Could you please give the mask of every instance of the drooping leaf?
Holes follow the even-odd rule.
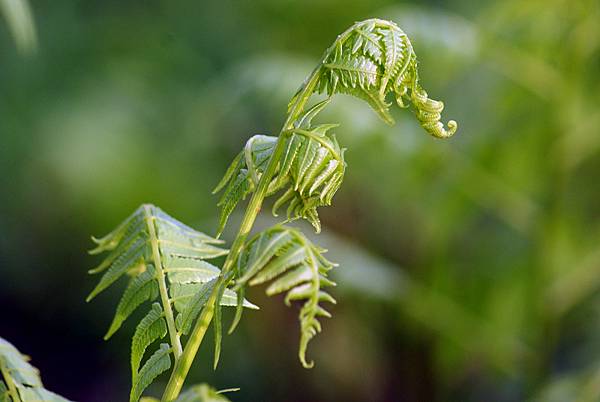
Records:
[[[321,325],[318,320],[319,317],[330,317],[330,313],[321,306],[321,302],[335,303],[334,299],[322,289],[335,284],[327,278],[328,271],[335,265],[323,257],[324,250],[314,245],[298,230],[284,226],[277,225],[260,233],[247,243],[240,258],[242,269],[237,273],[235,289],[240,290],[247,285],[257,285],[271,281],[265,293],[270,296],[286,292],[285,302],[289,305],[293,301],[304,301],[299,316],[301,328],[301,336],[299,350],[299,358],[304,367],[312,367],[314,363],[306,361],[306,350],[309,342],[321,329]]]
[[[29,358],[21,354],[11,343],[0,337],[0,401],[13,402],[18,401],[69,402],[68,400],[44,388],[38,370],[29,363]]]

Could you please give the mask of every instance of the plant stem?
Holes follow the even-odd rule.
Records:
[[[178,397],[190,367],[207,330],[214,315],[216,299],[220,288],[227,285],[227,273],[231,270],[241,251],[259,213],[269,185],[276,172],[277,166],[285,149],[285,141],[278,141],[265,171],[261,177],[255,191],[250,200],[236,237],[222,268],[221,274],[204,308],[201,313],[187,342],[181,358],[177,360],[162,398],[162,402],[170,402]],[[280,139],[285,132],[293,128],[293,124],[303,110],[313,92],[321,73],[321,63],[308,79],[302,90],[297,97],[289,112],[280,134]]]
[[[289,109],[287,117],[279,134],[279,139],[267,166],[250,200],[236,237],[223,265],[219,278],[189,337],[180,359],[176,363],[162,397],[162,402],[171,402],[177,398],[201,343],[214,315],[219,289],[223,286],[227,286],[230,277],[229,273],[243,248],[247,238],[261,209],[262,203],[267,193],[269,185],[276,171],[285,147],[285,141],[281,140],[290,130],[294,129],[294,123],[302,113],[318,82],[323,72],[325,62],[338,46],[342,45],[356,27],[353,25],[337,37],[333,44],[327,50],[319,63],[294,97],[293,103]],[[383,25],[390,24],[386,21],[373,20],[376,24]]]
[[[182,353],[182,348],[179,335],[176,329],[174,317],[168,293],[158,245],[158,242],[153,217],[150,210],[151,206],[149,205],[144,205],[144,214],[145,220],[149,233],[152,251],[153,262],[155,266],[156,278],[159,285],[159,289],[161,300],[165,314],[168,330],[170,336],[171,344],[175,360],[177,362]]]

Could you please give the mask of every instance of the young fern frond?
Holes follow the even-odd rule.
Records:
[[[279,141],[285,142],[285,151],[282,158],[276,161],[276,167],[265,196],[271,195],[282,189],[287,189],[274,204],[273,215],[283,204],[288,204],[287,219],[305,218],[320,232],[320,223],[316,208],[331,204],[332,198],[342,183],[345,167],[343,152],[334,136],[326,134],[335,124],[324,124],[311,127],[311,120],[326,106],[333,95],[337,93],[352,95],[367,102],[378,115],[388,124],[394,124],[390,111],[391,103],[386,99],[393,95],[399,107],[406,108],[405,102],[412,103],[418,120],[423,128],[434,137],[445,138],[452,136],[457,128],[456,121],[450,120],[446,129],[440,121],[444,106],[443,102],[430,99],[426,91],[420,86],[416,55],[406,34],[395,23],[377,19],[370,19],[356,24],[341,35],[327,51],[321,62],[300,88],[289,104],[288,111],[291,117],[301,95],[310,97],[313,92],[327,94],[330,98],[318,103],[306,112],[294,117],[278,138],[261,135],[251,137],[244,149],[236,156],[213,193],[225,190],[218,204],[221,208],[219,235],[238,203],[254,192],[262,175],[266,170],[270,158]]]
[[[285,150],[282,158],[277,165],[276,172],[269,185],[267,195],[271,195],[283,190],[273,206],[272,212],[275,217],[279,208],[287,204],[287,220],[305,218],[313,225],[316,231],[320,232],[320,222],[317,211],[318,207],[330,205],[333,197],[341,185],[345,171],[344,150],[340,146],[335,136],[328,132],[338,124],[328,124],[312,125],[312,120],[330,101],[326,100],[317,104],[306,112],[295,122],[294,127],[279,137],[257,135],[250,138],[243,150],[232,162],[224,177],[214,191],[225,190],[218,205],[222,207],[219,234],[223,229],[229,216],[239,201],[254,191],[279,140],[285,141]]]
[[[405,102],[412,103],[418,120],[426,131],[432,135],[441,138],[451,137],[457,130],[457,122],[450,120],[446,129],[440,121],[444,103],[429,98],[426,91],[420,86],[417,65],[417,58],[410,41],[406,34],[393,22],[377,19],[370,19],[355,24],[340,36],[326,53],[325,57],[317,68],[317,83],[312,91],[332,96],[337,93],[349,94],[366,101],[387,124],[395,123],[389,111],[391,104],[387,98],[391,93],[399,107],[406,107]],[[309,79],[300,88],[290,103],[289,110],[295,104],[298,94],[303,93]]]
[[[54,402],[69,402],[68,400],[44,388],[38,370],[29,363],[29,358],[21,353],[10,343],[0,337],[0,402],[27,402],[31,401]]]
[[[108,251],[108,255],[101,264],[89,272],[95,274],[104,273],[98,284],[88,297],[88,301],[126,275],[131,277],[117,308],[112,323],[105,336],[107,340],[119,329],[124,321],[144,302],[158,300],[152,304],[151,309],[138,325],[132,339],[131,352],[132,386],[130,401],[137,401],[145,389],[159,375],[171,367],[171,353],[177,361],[182,351],[181,336],[188,334],[191,327],[207,300],[216,283],[221,270],[206,261],[227,254],[228,250],[219,247],[222,242],[181,223],[153,205],[143,205],[111,233],[100,239],[94,239],[97,245],[92,254]],[[231,289],[224,289],[219,305],[237,306],[237,297]],[[140,368],[145,352],[152,343],[169,335],[169,343],[162,343]],[[244,300],[243,305],[250,308],[257,307]]]
[[[220,354],[222,306],[237,305],[230,333],[238,325],[244,307],[255,307],[243,299],[246,287],[272,281],[267,290],[268,295],[286,293],[285,302],[304,301],[299,316],[301,328],[299,358],[304,367],[312,367],[314,363],[306,359],[307,344],[322,329],[318,318],[331,316],[320,304],[335,301],[323,288],[334,285],[326,276],[334,265],[323,257],[324,250],[313,244],[298,230],[279,225],[262,232],[247,241],[265,197],[279,194],[273,206],[274,216],[282,206],[287,206],[287,221],[304,217],[320,232],[318,208],[329,204],[343,182],[346,167],[344,151],[331,131],[337,124],[312,124],[313,118],[327,106],[334,94],[343,93],[365,100],[383,120],[390,124],[394,121],[390,113],[392,97],[400,108],[413,107],[418,121],[429,134],[439,138],[448,138],[456,132],[457,124],[451,119],[446,126],[440,122],[444,104],[430,98],[419,83],[416,55],[406,34],[394,23],[376,18],[356,23],[337,38],[288,104],[288,115],[278,136],[254,135],[232,162],[214,192],[224,191],[220,201],[221,213],[218,234],[222,232],[230,215],[239,202],[250,196],[249,203],[229,252],[218,247],[220,241],[187,227],[151,205],[143,206],[109,235],[96,241],[99,245],[93,252],[110,251],[109,257],[92,273],[105,272],[90,299],[127,273],[132,277],[108,333],[108,338],[140,304],[149,300],[158,300],[138,326],[132,346],[132,365],[133,383],[130,399],[135,402],[157,375],[171,367],[170,355],[174,354],[175,364],[163,395],[163,401],[177,401],[185,379],[211,322],[215,331],[215,366]],[[164,343],[139,369],[144,352],[150,344],[169,335],[170,343]],[[226,254],[221,271],[205,260]],[[325,93],[329,98],[308,107],[314,93]],[[215,395],[198,399],[194,391],[188,391],[192,401],[219,401]],[[188,338],[182,354],[180,337],[187,334]]]
[[[272,282],[266,289],[266,294],[270,296],[286,292],[285,303],[289,306],[291,301],[300,301],[304,302],[299,314],[301,333],[299,349],[299,359],[304,367],[309,368],[313,366],[315,362],[306,360],[306,352],[308,343],[322,329],[318,317],[331,317],[331,314],[320,305],[321,302],[335,303],[335,299],[322,289],[336,284],[327,278],[328,273],[336,264],[332,263],[322,256],[325,250],[315,245],[302,234],[299,230],[285,226],[277,225],[260,233],[248,242],[239,258],[234,290],[240,290],[248,285],[252,286]],[[243,306],[240,301],[236,318],[239,320]]]

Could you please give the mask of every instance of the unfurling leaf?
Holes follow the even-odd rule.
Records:
[[[327,105],[328,100],[317,104],[298,118],[293,128],[278,138],[285,143],[283,155],[277,166],[276,172],[268,188],[268,196],[282,191],[272,208],[273,215],[277,216],[277,212],[282,206],[287,205],[287,220],[305,218],[313,225],[316,231],[320,232],[320,222],[317,211],[318,207],[330,205],[333,197],[341,185],[345,171],[344,150],[339,145],[335,136],[328,132],[338,125],[330,124],[312,125],[312,118]],[[258,181],[265,171],[268,162],[278,141],[276,137],[260,135],[251,138],[242,152],[243,158],[236,157],[216,190],[227,186],[219,204],[221,208],[221,232],[229,215],[238,203],[254,190]],[[242,192],[237,191],[241,188],[247,189]]]
[[[444,103],[429,98],[426,91],[420,86],[416,56],[409,38],[397,25],[392,22],[376,19],[370,19],[355,24],[338,38],[322,62],[322,71],[314,91],[332,96],[337,93],[349,94],[367,102],[387,124],[395,123],[389,111],[391,104],[387,99],[391,93],[399,107],[405,107],[405,101],[412,103],[417,117],[423,128],[433,136],[444,138],[452,136],[457,128],[456,122],[450,119],[447,130],[440,121]]]
[[[299,358],[304,367],[309,368],[313,366],[314,362],[306,362],[306,351],[309,341],[322,329],[317,317],[331,317],[330,313],[323,308],[319,303],[324,302],[336,303],[333,297],[321,289],[336,285],[327,278],[328,271],[336,265],[323,258],[324,250],[315,245],[296,229],[278,225],[260,233],[248,242],[239,258],[241,267],[235,280],[235,289],[241,289],[247,285],[255,285],[271,282],[265,293],[270,296],[286,292],[285,302],[289,305],[293,301],[304,301],[299,316],[301,328],[301,336],[299,350]]]

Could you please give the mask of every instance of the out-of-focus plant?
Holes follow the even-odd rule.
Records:
[[[13,345],[0,337],[0,401],[5,402],[26,402],[31,401],[54,402],[68,402],[68,400],[44,388],[38,370],[29,363],[29,357],[21,354]]]
[[[308,239],[301,231],[286,224],[297,219],[307,219],[319,233],[320,223],[317,209],[330,203],[343,182],[346,166],[343,149],[331,132],[339,124],[313,124],[313,120],[330,102],[334,93],[348,94],[365,101],[388,124],[394,123],[389,110],[393,102],[402,108],[412,107],[419,123],[430,134],[441,139],[452,136],[458,125],[450,120],[447,129],[440,121],[444,103],[431,99],[420,85],[415,52],[406,34],[394,23],[377,18],[356,23],[338,37],[289,103],[287,117],[278,137],[259,135],[251,137],[244,148],[234,159],[215,192],[223,191],[218,235],[222,232],[230,215],[240,201],[250,197],[240,228],[229,250],[220,247],[223,242],[191,228],[152,205],[144,204],[112,232],[96,241],[97,246],[91,253],[109,252],[108,257],[90,273],[104,273],[99,283],[89,296],[88,301],[124,276],[130,276],[129,285],[124,293],[106,337],[110,337],[130,314],[144,302],[157,300],[138,325],[132,340],[131,366],[132,376],[131,401],[137,401],[157,376],[173,367],[162,401],[210,400],[195,396],[210,393],[205,387],[194,388],[180,395],[184,381],[209,326],[213,324],[215,342],[214,367],[219,361],[222,334],[221,310],[223,306],[236,305],[236,314],[228,332],[232,333],[240,319],[244,307],[256,307],[244,298],[246,287],[268,282],[267,295],[286,293],[285,302],[300,301],[302,305],[299,316],[301,328],[299,358],[304,367],[309,368],[315,363],[306,359],[307,344],[321,329],[320,317],[331,317],[322,304],[336,302],[324,289],[335,284],[328,279],[328,273],[335,265],[324,257],[325,250]],[[264,200],[278,193],[273,209],[275,217],[280,207],[287,206],[287,220],[249,237]],[[146,349],[160,338],[166,340],[142,365]],[[225,255],[221,269],[206,261]],[[325,94],[326,98],[309,105],[315,93]],[[212,401],[223,397],[213,392]],[[182,337],[188,337],[184,347]]]
[[[28,0],[0,0],[0,11],[3,14],[13,36],[18,49],[23,53],[31,53],[37,48],[37,35],[30,6]]]

